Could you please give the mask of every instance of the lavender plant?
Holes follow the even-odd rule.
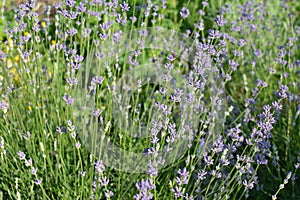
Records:
[[[0,194],[6,199],[186,199],[299,199],[300,193],[297,189],[300,161],[300,116],[299,1],[263,1],[257,0],[224,2],[220,1],[195,1],[156,0],[138,1],[68,0],[45,6],[44,13],[37,13],[38,0],[29,0],[14,8],[13,19],[9,19],[10,13],[3,9],[0,14],[7,22],[0,46],[0,189]],[[2,9],[8,2],[2,1]]]

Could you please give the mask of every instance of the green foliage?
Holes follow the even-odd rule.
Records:
[[[20,32],[7,35],[5,30],[16,26],[11,1],[7,1],[7,7],[0,21],[1,52],[7,52],[7,58],[0,61],[1,93],[0,103],[9,103],[9,109],[0,109],[0,145],[3,138],[4,146],[0,151],[0,191],[3,191],[4,199],[88,199],[93,193],[96,199],[103,199],[108,189],[115,194],[113,199],[132,199],[138,191],[135,183],[150,177],[146,174],[127,173],[108,168],[105,174],[110,181],[107,187],[103,187],[94,193],[92,185],[96,178],[95,165],[96,159],[85,147],[75,148],[80,142],[80,130],[77,136],[72,137],[73,130],[67,130],[60,135],[57,131],[57,127],[69,127],[68,120],[75,121],[73,114],[84,110],[75,110],[72,105],[68,106],[62,98],[66,92],[72,96],[75,92],[67,83],[67,78],[79,75],[71,72],[67,66],[69,62],[66,51],[58,50],[54,43],[76,49],[78,54],[86,56],[94,50],[91,46],[98,39],[100,33],[105,33],[99,26],[101,22],[108,22],[114,18],[106,14],[100,22],[98,17],[82,14],[77,17],[87,21],[80,23],[62,17],[36,32],[30,29],[34,23],[28,18],[26,30],[31,36],[28,43],[21,47],[17,46],[25,32]],[[299,47],[299,36],[296,32],[296,27],[300,25],[300,1],[289,1],[290,10],[283,9],[280,5],[280,1],[269,1],[265,9],[269,12],[260,23],[265,29],[242,34],[230,32],[237,40],[244,39],[248,42],[242,49],[229,42],[226,46],[230,51],[234,49],[243,50],[243,56],[235,56],[232,51],[226,55],[224,65],[220,66],[220,72],[230,75],[232,79],[225,84],[227,94],[234,109],[226,119],[226,128],[231,128],[242,124],[241,133],[245,138],[251,134],[259,119],[258,115],[264,111],[264,105],[271,105],[281,85],[289,85],[289,93],[299,98],[299,68],[291,68],[273,61],[279,52],[279,47],[287,44],[290,37],[298,38],[295,46]],[[197,184],[205,186],[202,193],[208,199],[213,199],[214,192],[220,192],[220,198],[224,197],[223,185],[232,199],[243,199],[246,191],[250,199],[270,199],[273,194],[277,194],[278,199],[298,199],[300,195],[298,188],[300,174],[294,165],[300,161],[300,118],[299,101],[284,99],[281,102],[283,107],[281,112],[273,112],[276,122],[272,131],[271,146],[269,162],[265,165],[258,165],[256,169],[260,188],[247,191],[242,187],[242,183],[235,182],[231,179],[218,185],[215,178],[198,183],[194,183],[193,177],[189,177],[189,181],[185,188],[189,191],[195,192]],[[138,16],[137,24],[128,20],[125,25],[113,24],[110,30],[114,32],[118,30],[126,31],[141,27],[141,21],[150,27],[157,25],[184,33],[189,29],[195,35],[194,24],[198,22],[200,8],[205,10],[204,23],[205,29],[198,34],[207,38],[210,29],[216,29],[215,16],[219,14],[219,9],[227,3],[231,4],[232,12],[224,15],[228,23],[220,28],[220,32],[230,30],[230,21],[237,21],[241,15],[238,5],[247,1],[210,0],[208,8],[203,7],[201,0],[187,1],[168,0],[166,9],[162,11],[166,19],[158,21],[154,16],[144,17],[146,9],[134,7],[144,5],[147,1],[128,1],[131,8],[127,16]],[[193,160],[187,165],[187,158],[196,152],[196,148],[192,148],[169,166],[161,170],[153,180],[155,184],[154,199],[173,199],[175,195],[171,192],[178,169],[200,167],[203,160]],[[102,84],[95,89],[97,96],[95,105],[103,111],[104,125],[115,121],[112,111],[111,93],[103,92],[130,69],[125,56],[110,65],[111,71],[105,70],[102,74],[105,79]],[[140,88],[141,92],[134,92],[131,99],[130,117],[146,121],[146,128],[151,128],[149,115],[152,111],[154,102],[151,98],[154,91],[161,87],[148,84]],[[135,139],[116,126],[108,126],[106,130],[108,135],[114,143],[129,151],[142,151],[151,145],[149,139]],[[30,50],[41,53],[41,59],[19,60],[15,57]],[[254,120],[246,123],[243,121],[248,108],[244,104],[258,89],[257,93],[253,98],[256,102],[248,107]],[[300,59],[300,49],[294,48],[292,56],[284,55],[289,65]],[[140,62],[159,56],[161,52],[145,50],[140,58]],[[59,36],[72,27],[77,27],[78,33],[73,37]],[[278,191],[279,185],[283,183],[288,172],[292,172],[294,177],[286,184],[284,189]],[[32,158],[33,164],[26,166],[25,161],[18,158],[19,151],[26,152],[26,159]],[[180,9],[185,6],[189,8],[190,16],[184,20],[180,17]],[[233,59],[241,64],[237,70],[231,70],[228,60]],[[241,155],[254,156],[253,148],[240,150]],[[238,176],[238,172],[226,166],[223,170],[230,173],[233,177]],[[173,103],[174,111],[178,114],[169,121],[176,123],[176,117],[180,117],[179,109]],[[84,26],[93,30],[86,38],[82,32]],[[257,87],[257,79],[267,82],[267,87]],[[254,52],[259,49],[264,52],[264,56],[254,56]],[[136,114],[134,109],[142,101],[139,112],[148,114]],[[189,66],[181,66],[180,71],[184,74]],[[286,18],[289,12],[295,13],[295,18]],[[9,39],[13,39],[14,47],[9,47]],[[213,154],[216,163],[221,155]],[[277,70],[273,75],[269,73],[270,68]],[[36,174],[31,172],[33,166],[38,169]],[[208,41],[217,45],[219,39]],[[207,92],[203,97],[208,99],[211,94]],[[153,19],[157,20],[156,25],[150,24]],[[14,87],[13,92],[8,92],[13,83]],[[224,139],[224,143],[230,144],[231,140]],[[97,8],[97,12],[104,12],[103,8]],[[201,116],[201,120],[205,121],[208,116]],[[42,184],[34,183],[41,178]],[[37,35],[42,42],[36,42]],[[221,134],[225,139],[227,131]],[[197,172],[193,172],[193,176],[197,177]],[[215,165],[204,168],[212,169]],[[199,145],[199,139],[194,144]],[[100,68],[93,72],[98,73]],[[162,2],[157,0],[154,4]],[[207,102],[207,107],[212,106]],[[256,1],[262,3],[267,1]],[[287,79],[285,73],[289,74]],[[175,65],[180,65],[175,61]],[[256,63],[252,64],[253,59]]]

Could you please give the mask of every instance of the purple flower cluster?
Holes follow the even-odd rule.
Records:
[[[156,188],[155,185],[151,179],[146,179],[145,181],[143,178],[140,182],[136,183],[136,187],[139,192],[139,193],[134,195],[134,198],[137,200],[149,200],[153,199],[153,193],[152,195],[151,190],[154,190]]]

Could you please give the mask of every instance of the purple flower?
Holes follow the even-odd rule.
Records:
[[[213,39],[217,38],[217,39],[222,37],[222,35],[219,30],[215,30],[211,29],[213,30],[209,30],[209,37]]]
[[[81,3],[80,1],[79,6],[76,6],[76,10],[81,13],[85,12],[86,10],[85,4],[82,2]]]
[[[84,57],[80,55],[77,55],[77,53],[74,57],[74,61],[77,63],[81,63],[84,59]]]
[[[74,146],[75,146],[75,148],[79,149],[81,147],[81,143],[80,142],[76,142]]]
[[[93,29],[87,28],[83,29],[82,30],[82,36],[85,38],[89,36],[91,34],[92,30]]]
[[[158,168],[151,163],[149,165],[149,169],[147,169],[147,174],[152,177],[157,176],[158,174]],[[151,154],[155,156],[156,154],[157,156],[157,151],[155,149],[151,148],[149,148],[148,151],[149,154],[151,155]],[[151,151],[152,149],[152,153]]]
[[[270,75],[271,74],[275,74],[276,72],[276,70],[272,68],[269,68]]]
[[[99,76],[94,76],[92,79],[92,83],[97,84],[103,84],[101,83],[105,80],[104,79],[102,76],[98,77]]]
[[[73,7],[75,4],[76,3],[75,0],[66,0],[66,5],[70,7]]]
[[[67,131],[66,127],[62,126],[58,126],[56,129],[56,131],[60,134],[66,133]]]
[[[58,10],[58,13],[62,15],[64,17],[72,20],[76,19],[79,13],[76,11],[76,12],[65,10],[60,10],[62,9]]]
[[[207,172],[204,170],[201,169],[198,171],[197,178],[202,181],[203,180],[206,178]]]
[[[275,101],[273,102],[272,103],[272,107],[273,105],[274,109],[278,110],[282,110],[282,104],[278,103],[280,102]]]
[[[167,89],[165,87],[161,87],[163,88],[159,88],[161,89],[159,90],[161,94],[165,96],[167,92]]]
[[[37,185],[38,185],[42,183],[42,179],[37,179],[33,182]]]
[[[79,84],[78,83],[78,79],[77,78],[73,78],[73,80],[69,77],[68,76],[67,81],[70,86],[75,85]]]
[[[31,158],[27,160],[25,160],[25,166],[28,167],[32,165],[32,158]]]
[[[0,51],[0,60],[2,60],[7,57],[7,54],[2,51]]]
[[[226,13],[230,13],[231,11],[230,6],[231,8],[231,4],[227,4],[229,3],[225,4],[225,6],[222,6],[220,9],[220,13],[222,14]]]
[[[183,94],[183,90],[179,89],[175,89],[174,91],[175,92],[171,94],[171,99],[175,102],[181,102],[181,98]]]
[[[152,200],[153,198],[153,193],[152,195],[151,190],[155,189],[155,185],[151,179],[146,179],[145,181],[143,178],[140,182],[136,183],[136,187],[138,191],[139,189],[139,193],[134,195],[134,198],[137,200],[143,199],[144,200]]]
[[[80,174],[83,178],[86,174],[86,171],[80,171]]]
[[[72,97],[67,94],[66,93],[63,97],[63,100],[67,103],[65,104],[69,105],[73,104],[74,100],[74,98],[70,98]]]
[[[32,168],[29,170],[32,175],[36,175],[36,173],[38,169],[33,167],[34,168]]]
[[[196,23],[194,23],[194,26],[195,28],[200,30],[200,31],[204,30],[204,23],[202,19],[200,22]]]
[[[263,80],[257,79],[256,83],[257,81],[257,86],[260,87],[267,87],[267,83],[262,81]]]
[[[78,30],[76,28],[72,27],[72,28],[66,31],[67,34],[73,36],[78,33]]]
[[[136,22],[137,20],[138,19],[134,16],[132,16],[131,15],[130,20],[132,20],[132,22]]]
[[[19,151],[18,154],[18,156],[20,160],[24,160],[26,156],[27,155],[23,152]]]
[[[174,194],[175,198],[179,198],[183,196],[184,193],[183,192],[181,187],[175,186],[176,187],[171,189],[171,190]]]
[[[204,158],[203,156],[204,160],[204,162],[208,165],[213,165],[214,161],[214,160],[211,156],[207,156],[207,153],[205,153],[203,154]]]
[[[252,188],[253,190],[254,185],[254,181],[251,181],[247,182],[247,180],[244,180],[243,183],[244,187],[246,187],[246,188],[251,190]]]
[[[101,109],[96,109],[98,110],[94,110],[93,113],[94,116],[99,117],[101,115],[102,111]]]
[[[215,24],[216,22],[217,26],[221,27],[225,25],[227,23],[223,18],[221,15],[218,15],[215,19]]]
[[[237,70],[237,68],[239,65],[239,63],[233,60],[229,60],[229,64],[231,68],[233,71]]]
[[[97,174],[102,174],[105,170],[105,166],[104,166],[102,161],[97,161],[94,166],[95,170]]]
[[[28,131],[26,132],[27,136],[23,135],[22,136],[23,138],[27,140],[31,138],[31,133]]]
[[[136,188],[140,191],[151,190],[155,189],[155,185],[151,179],[149,179],[143,180],[142,178],[141,182],[136,183]]]
[[[266,155],[261,154],[257,154],[253,157],[255,157],[257,164],[264,165],[265,165],[269,162],[268,161],[265,156]]]
[[[255,56],[257,57],[261,57],[262,55],[262,51],[259,49],[257,49],[254,53]]]
[[[108,23],[102,23],[99,25],[102,30],[105,31],[109,29],[113,23],[113,21],[109,21]]]
[[[121,39],[122,32],[123,31],[119,30],[117,31],[113,34],[113,38],[116,43],[119,43]]]
[[[239,46],[241,47],[245,46],[246,42],[244,39],[240,39],[238,43]]]
[[[125,2],[124,1],[121,5],[120,3],[120,6],[123,12],[128,12],[130,8],[129,4]]]
[[[287,93],[286,93],[288,90],[288,86],[285,85],[281,85],[279,91],[276,91],[275,94],[278,98],[282,98],[283,99],[287,98]]]
[[[140,36],[143,37],[149,36],[148,35],[148,34],[147,30],[140,30],[138,31]]]
[[[208,6],[208,2],[207,1],[203,1],[202,4],[204,6]]]
[[[105,40],[106,39],[108,38],[108,34],[103,33],[99,33],[101,34],[99,35],[101,39]]]
[[[188,17],[190,13],[188,9],[189,8],[183,7],[180,12],[181,17],[184,19]]]
[[[170,54],[167,56],[167,60],[172,62],[173,61],[176,59],[172,54]]]
[[[181,177],[177,177],[176,180],[176,181],[179,185],[186,184],[188,183],[188,179],[189,173],[186,169],[187,168],[182,168],[184,169],[180,169],[179,168],[178,173],[180,176]]]
[[[72,65],[72,69],[77,70],[80,68],[81,64],[76,62],[73,62]]]
[[[212,150],[215,153],[219,153],[223,151],[224,149],[223,139],[221,135],[220,135],[215,142],[213,147]],[[236,140],[239,138],[238,134],[240,130],[237,128],[233,128],[228,135]]]
[[[108,190],[109,191],[105,192],[105,196],[107,199],[111,199],[109,198],[113,197],[114,193],[112,191]]]

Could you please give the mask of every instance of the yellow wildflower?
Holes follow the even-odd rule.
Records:
[[[9,47],[13,48],[14,44],[13,46],[13,40],[10,38],[7,39],[8,43],[7,49],[9,49]]]
[[[55,39],[54,41],[53,39],[51,42],[51,45],[55,45],[56,43]]]
[[[18,63],[20,59],[19,55],[15,56],[14,59],[15,63]]]
[[[10,45],[11,43],[12,45],[13,41],[11,38],[7,38],[9,39],[7,40]]]
[[[16,75],[17,71],[18,70],[14,67],[12,68],[11,68],[9,72],[10,72],[10,74]]]
[[[42,21],[44,22],[41,22],[41,25],[44,29],[46,26],[46,22]]]
[[[14,78],[14,80],[18,82],[19,80],[19,75],[17,73]]]
[[[27,91],[27,86],[25,84],[24,88],[23,95],[25,95]]]

